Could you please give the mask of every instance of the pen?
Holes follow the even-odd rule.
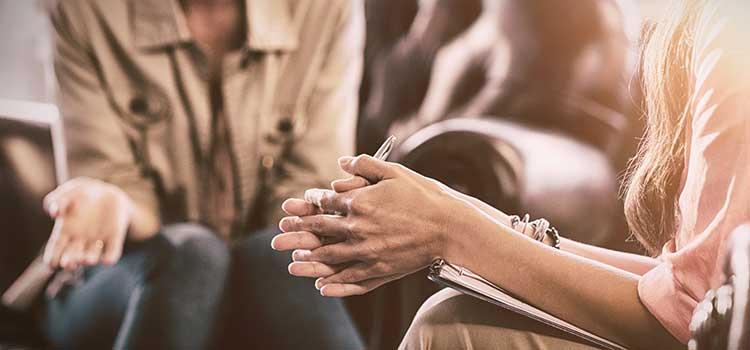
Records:
[[[384,142],[373,156],[373,158],[384,161],[387,159],[393,149],[397,139],[395,136],[391,135]],[[317,207],[321,207],[321,201],[323,192],[332,192],[329,190],[311,189],[304,192],[304,200],[309,203],[316,205]],[[366,179],[368,186],[370,183]],[[339,215],[341,213],[333,213]]]
[[[390,154],[394,147],[395,143],[397,139],[394,135],[390,135],[384,142],[373,156],[375,159],[382,160],[386,160]]]

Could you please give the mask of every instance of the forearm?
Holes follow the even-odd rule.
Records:
[[[637,289],[639,277],[626,271],[592,260],[545,246],[499,225],[479,228],[467,224],[468,232],[473,232],[469,240],[465,235],[446,235],[445,258],[452,263],[464,266],[542,309],[594,333],[633,348],[677,348],[682,347],[657,321],[639,300]]]
[[[563,238],[562,237],[561,250],[586,258],[594,260],[632,273],[641,276],[658,265],[658,260],[648,257],[636,254],[622,252],[595,246]],[[449,188],[446,186],[442,186],[448,191],[455,196],[469,203],[503,225],[510,227],[510,220],[508,215],[476,198],[464,194]]]
[[[654,268],[659,264],[658,260],[650,257],[603,248],[587,244],[564,238],[561,239],[561,250],[586,258],[597,261],[640,276]]]

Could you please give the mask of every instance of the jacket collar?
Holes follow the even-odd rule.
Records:
[[[134,44],[141,49],[158,49],[183,43],[192,42],[193,38],[188,29],[183,11],[177,0],[131,0],[131,22]],[[262,51],[290,51],[296,49],[298,42],[296,28],[292,26],[291,9],[288,0],[246,0],[246,13],[248,32],[246,37],[248,49]]]

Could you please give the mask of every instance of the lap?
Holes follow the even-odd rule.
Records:
[[[127,243],[122,259],[112,266],[97,266],[85,269],[83,280],[61,290],[55,297],[45,300],[42,310],[41,325],[46,337],[54,346],[62,348],[111,348],[114,341],[120,337],[123,330],[133,330],[130,335],[147,333],[124,325],[139,322],[145,318],[151,321],[168,321],[172,318],[181,318],[181,309],[190,312],[184,305],[193,304],[210,308],[213,298],[222,292],[229,259],[226,246],[207,229],[194,224],[179,224],[165,227],[161,233],[145,241]],[[160,312],[153,308],[154,304],[158,304]],[[200,296],[194,298],[194,293],[199,290]],[[157,330],[161,328],[157,325],[151,329]]]
[[[500,308],[475,298],[450,289],[444,289],[427,300],[419,310],[402,343],[400,349],[503,349],[539,349],[592,350],[598,348],[564,332],[512,312]]]
[[[272,238],[280,231],[274,229],[259,232],[237,242],[232,250],[231,285],[227,308],[229,315],[229,334],[223,347],[236,348],[247,348],[247,339],[252,338],[255,348],[291,349],[304,348],[339,349],[361,349],[363,346],[341,299],[322,297],[315,288],[313,280],[291,276],[287,272],[287,266],[292,261],[291,253],[274,251],[270,246]]]

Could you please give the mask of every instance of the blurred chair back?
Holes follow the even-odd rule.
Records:
[[[496,1],[470,0],[426,0],[415,6],[416,1],[386,0],[369,0],[368,5],[368,37],[358,140],[359,152],[373,152],[388,133],[396,134],[402,139],[430,124],[450,118],[480,115],[495,118],[521,118],[520,122],[564,132],[575,138],[595,145],[617,160],[631,128],[640,130],[637,118],[631,118],[633,104],[628,91],[628,82],[635,65],[635,44],[639,29],[637,14],[628,6],[629,1],[601,0],[518,0]],[[399,5],[407,10],[387,22],[381,11],[392,10]],[[404,30],[399,36],[394,33]]]

